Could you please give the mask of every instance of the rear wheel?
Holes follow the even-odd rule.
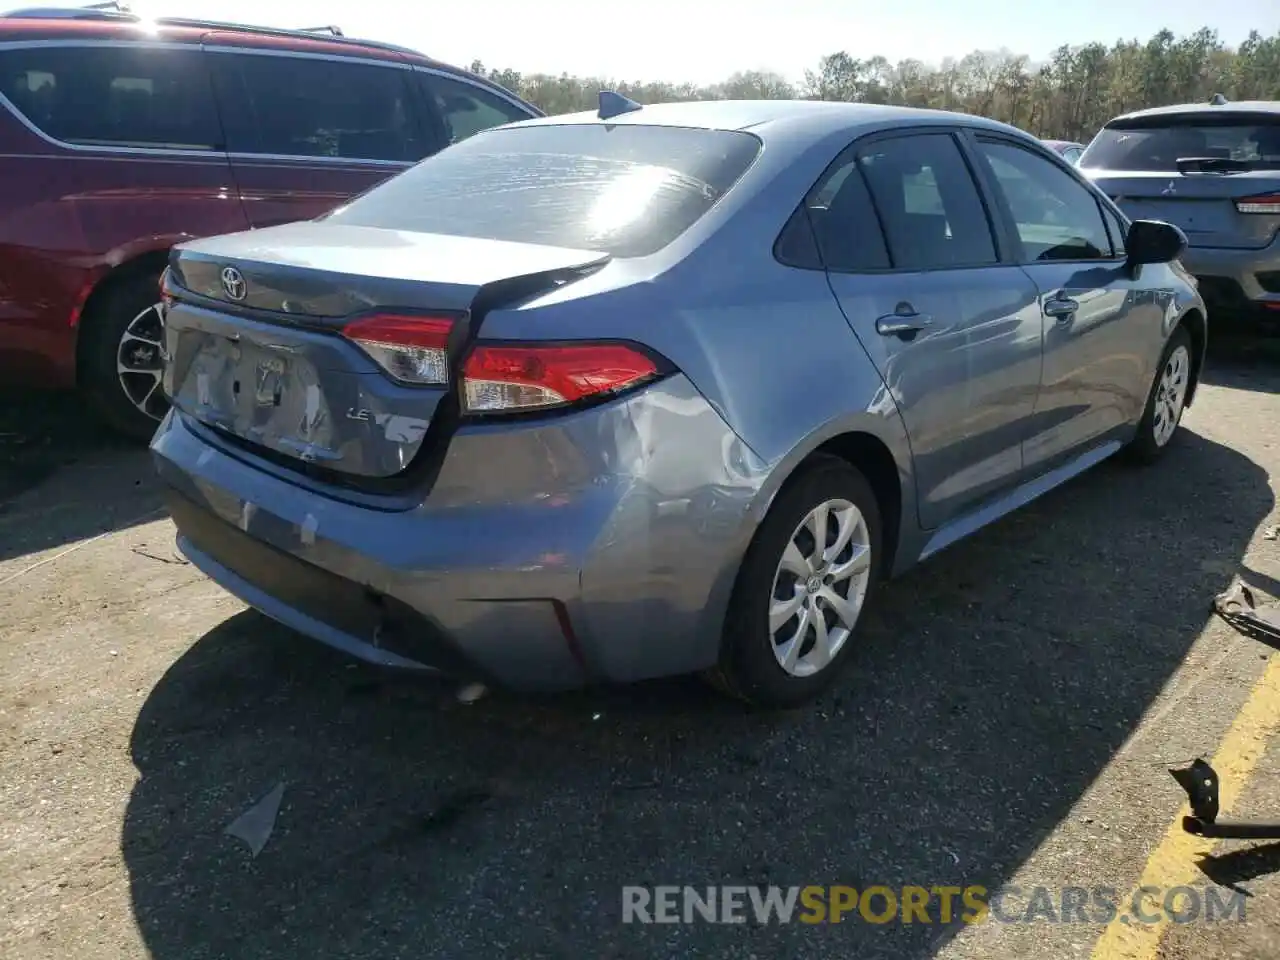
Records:
[[[1151,464],[1160,458],[1173,440],[1180,425],[1191,381],[1191,339],[1187,330],[1180,325],[1174,332],[1167,343],[1150,392],[1147,405],[1135,436],[1126,451],[1129,460],[1141,464]]]
[[[808,469],[778,496],[747,553],[736,584],[722,642],[721,661],[708,678],[723,690],[753,704],[769,707],[795,706],[813,698],[833,680],[852,653],[860,616],[875,587],[882,548],[880,513],[874,493],[863,475],[843,461],[823,459]]]
[[[160,386],[164,307],[159,294],[159,272],[149,272],[116,281],[103,295],[90,315],[84,316],[81,358],[84,386],[99,416],[110,426],[125,435],[143,441],[149,441],[168,407]]]

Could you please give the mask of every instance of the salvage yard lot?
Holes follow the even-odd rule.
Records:
[[[1280,594],[1280,542],[1265,537],[1277,514],[1271,475],[1280,470],[1280,363],[1231,350],[1219,352],[1170,460],[1146,472],[1108,464],[920,567],[882,592],[853,670],[812,709],[753,716],[690,680],[538,699],[497,694],[463,706],[447,684],[379,674],[271,624],[216,588],[177,556],[144,452],[96,437],[72,401],[0,400],[0,955],[17,958],[390,957],[1088,957],[1102,928],[1087,924],[873,925],[853,919],[836,926],[622,925],[621,887],[634,884],[834,884],[1133,887],[1179,810],[1181,794],[1165,769],[1214,754],[1265,668],[1271,648],[1240,636],[1209,614],[1211,599],[1240,575],[1266,593]],[[1246,921],[1171,928],[1158,956],[1276,957],[1280,945],[1280,856],[1266,848],[1195,867],[1193,884],[1233,883],[1248,893]],[[223,828],[279,783],[285,788],[274,832],[257,858]],[[1280,820],[1280,751],[1270,753],[1247,781],[1236,814]]]

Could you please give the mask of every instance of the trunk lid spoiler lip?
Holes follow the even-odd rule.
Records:
[[[486,286],[518,277],[603,268],[614,259],[607,251],[432,233],[418,233],[307,222],[190,241],[171,248],[169,270],[186,294],[199,296],[227,312],[287,323],[299,316],[332,323],[372,309],[409,309],[412,301],[436,311],[466,311]],[[228,298],[220,275],[228,268],[234,268],[248,284],[240,300]]]

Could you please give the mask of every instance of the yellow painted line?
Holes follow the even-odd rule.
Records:
[[[1181,820],[1191,811],[1185,804],[1162,840],[1151,854],[1139,882],[1119,906],[1121,911],[1103,932],[1092,953],[1092,960],[1154,960],[1169,919],[1163,916],[1159,922],[1126,924],[1119,920],[1142,886],[1153,886],[1165,889],[1192,883],[1203,876],[1195,865],[1199,857],[1210,852],[1217,841],[1185,833]],[[1273,655],[1226,734],[1211,764],[1220,776],[1220,815],[1228,814],[1264,753],[1270,737],[1280,729],[1280,656]],[[1147,897],[1145,911],[1153,916],[1163,912]]]

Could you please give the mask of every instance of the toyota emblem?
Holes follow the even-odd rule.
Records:
[[[221,272],[221,283],[228,298],[238,302],[244,300],[247,293],[247,285],[243,276],[237,268],[228,265]]]

